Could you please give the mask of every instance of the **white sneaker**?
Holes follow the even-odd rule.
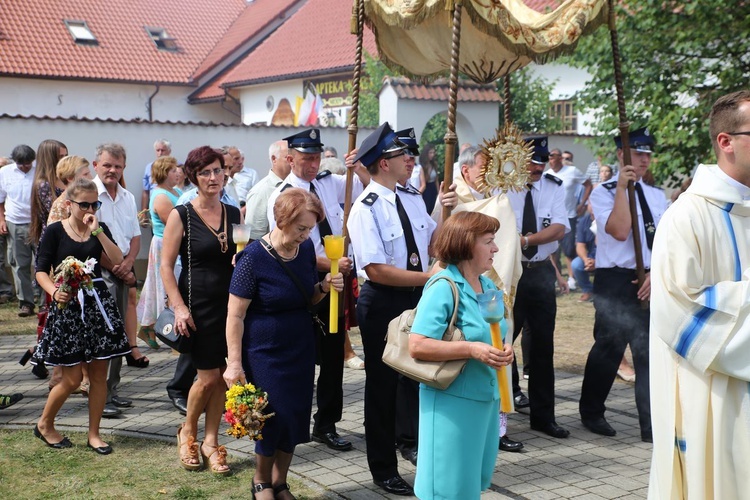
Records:
[[[572,291],[576,290],[577,286],[577,284],[575,278],[571,276],[571,277],[568,278],[568,286],[570,291]]]

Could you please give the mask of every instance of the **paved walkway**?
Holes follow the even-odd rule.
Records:
[[[646,495],[652,446],[641,442],[634,406],[632,385],[616,382],[610,395],[608,419],[618,433],[614,439],[598,436],[584,430],[577,416],[577,403],[582,377],[557,371],[557,422],[571,431],[569,439],[556,440],[529,429],[527,416],[520,413],[510,415],[509,436],[525,443],[523,453],[499,453],[491,490],[483,494],[482,499],[542,499],[575,498],[581,500],[625,498],[642,500]],[[373,484],[367,467],[363,429],[364,371],[346,369],[344,379],[345,408],[342,422],[337,426],[340,434],[353,442],[355,450],[341,453],[333,452],[323,445],[312,443],[298,447],[291,468],[293,474],[319,493],[319,498],[374,499],[386,497]],[[173,372],[176,358],[167,348],[156,351],[143,349],[151,360],[151,366],[144,370],[124,366],[121,394],[134,400],[134,406],[117,419],[103,419],[102,428],[107,432],[174,442],[175,429],[182,419],[166,397],[165,386]],[[23,392],[26,398],[15,406],[0,412],[0,427],[31,429],[41,413],[47,394],[47,382],[36,379],[27,367],[22,369],[17,362],[24,349],[33,343],[34,336],[0,336],[0,392]],[[57,424],[60,430],[85,431],[87,423],[86,398],[72,395],[60,412]],[[252,456],[253,444],[248,440],[236,440],[222,435],[222,441],[233,455]],[[400,472],[407,481],[413,482],[415,469],[410,463],[400,459]]]

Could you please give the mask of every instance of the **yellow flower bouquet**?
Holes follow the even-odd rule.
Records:
[[[247,436],[256,441],[263,439],[261,432],[267,419],[275,415],[275,413],[266,414],[262,413],[268,404],[268,394],[250,383],[244,384],[236,383],[226,393],[224,420],[231,426],[226,433],[238,439]]]

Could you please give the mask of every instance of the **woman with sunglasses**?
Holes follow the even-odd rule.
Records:
[[[100,262],[103,252],[114,265],[123,262],[123,255],[112,239],[109,229],[98,221],[95,213],[101,205],[96,185],[87,179],[78,179],[66,189],[69,218],[50,224],[45,231],[39,244],[36,268],[36,281],[52,298],[48,318],[34,356],[34,361],[62,367],[62,381],[51,389],[41,417],[33,433],[48,446],[57,449],[72,447],[72,443],[55,429],[54,421],[60,409],[71,393],[80,386],[82,378],[82,362],[87,364],[90,383],[89,396],[89,425],[87,446],[102,455],[111,454],[112,448],[100,438],[99,426],[106,399],[106,383],[108,359],[129,354],[130,348],[116,304],[101,278]],[[83,262],[90,258],[97,259],[93,271],[94,288],[90,291],[66,292],[56,286],[50,275],[50,269],[55,269],[69,255]]]

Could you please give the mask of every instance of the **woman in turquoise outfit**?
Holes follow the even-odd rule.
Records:
[[[500,228],[497,219],[479,213],[461,212],[445,221],[435,244],[435,253],[447,268],[428,281],[418,307],[409,342],[410,352],[415,359],[430,361],[467,359],[465,369],[446,390],[440,390],[420,383],[419,433],[419,453],[414,491],[420,499],[462,499],[479,498],[482,490],[489,488],[498,451],[499,427],[499,395],[496,370],[512,362],[513,352],[510,344],[505,344],[502,350],[492,347],[489,324],[482,319],[476,295],[496,288],[492,281],[481,274],[491,269],[494,255],[498,250],[494,242],[494,233]],[[445,342],[441,340],[454,306],[453,294],[449,283],[443,279],[430,286],[437,276],[447,276],[455,282],[459,296],[457,325],[465,334],[466,342]],[[503,335],[507,327],[504,320],[500,324]]]

